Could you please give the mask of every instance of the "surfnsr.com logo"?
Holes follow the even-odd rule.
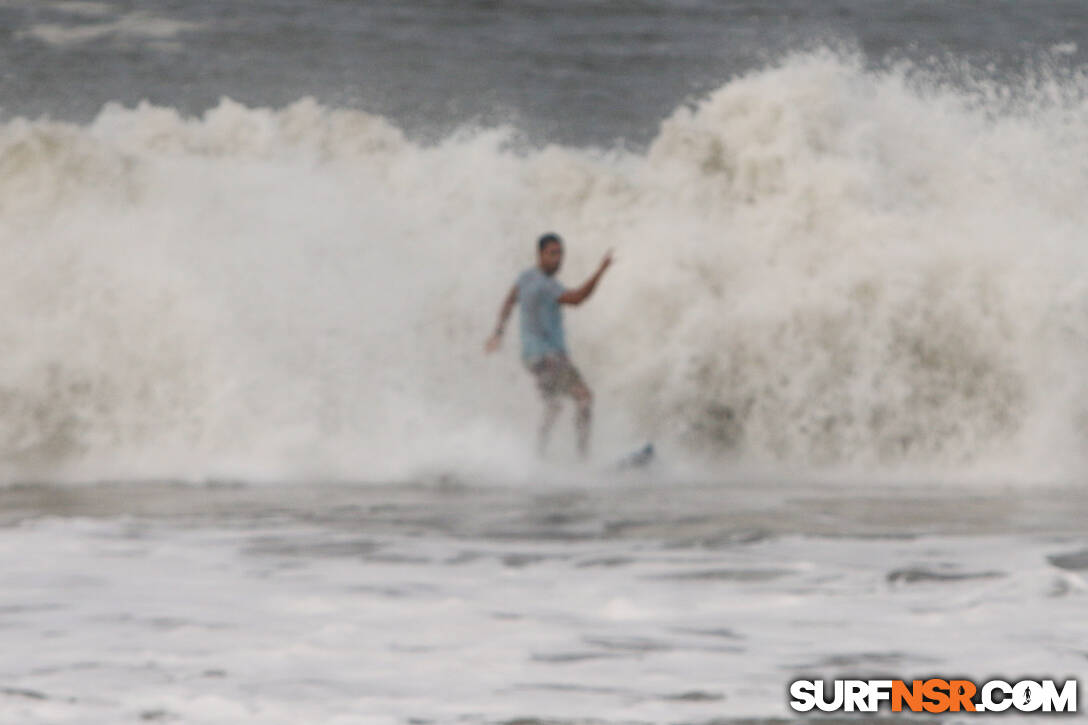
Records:
[[[815,709],[825,712],[877,712],[885,702],[893,712],[933,713],[960,712],[992,713],[1010,711],[1041,713],[1064,713],[1077,712],[1077,680],[1068,680],[1060,685],[1055,680],[1023,680],[1013,683],[998,679],[979,684],[969,680],[932,678],[907,682],[902,680],[796,680],[789,687],[791,709],[800,712],[808,712]]]

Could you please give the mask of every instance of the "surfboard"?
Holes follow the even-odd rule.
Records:
[[[654,461],[655,457],[655,452],[653,442],[648,442],[644,445],[619,459],[613,467],[618,470],[627,470],[644,468]]]

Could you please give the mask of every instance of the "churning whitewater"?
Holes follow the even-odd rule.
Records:
[[[1013,87],[986,80],[956,87],[936,83],[912,65],[874,72],[849,55],[821,51],[794,55],[730,81],[705,97],[675,110],[644,150],[531,146],[512,128],[467,128],[436,143],[418,142],[382,117],[301,100],[281,109],[249,108],[226,99],[197,119],[166,107],[109,105],[88,125],[14,118],[0,126],[0,336],[6,352],[0,364],[0,450],[6,480],[321,476],[373,480],[439,470],[509,473],[529,457],[537,400],[509,344],[501,356],[484,358],[480,348],[509,279],[531,262],[536,235],[552,228],[569,240],[563,280],[580,280],[607,248],[618,258],[599,301],[567,319],[575,357],[597,395],[599,452],[652,438],[675,459],[700,465],[926,467],[952,472],[985,465],[1010,476],[1079,470],[1088,438],[1088,394],[1082,373],[1088,360],[1088,206],[1088,82],[1082,74],[1042,74]]]

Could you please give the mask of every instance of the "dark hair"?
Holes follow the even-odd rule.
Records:
[[[562,239],[558,236],[560,235],[550,232],[541,236],[538,241],[538,252],[543,250],[550,244],[554,243],[562,245]]]

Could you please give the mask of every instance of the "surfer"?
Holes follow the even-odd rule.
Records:
[[[491,353],[499,348],[508,318],[515,304],[520,303],[520,330],[523,362],[533,375],[544,402],[544,410],[538,434],[538,451],[543,454],[560,409],[560,400],[563,395],[570,395],[576,403],[576,428],[578,451],[583,460],[588,454],[592,404],[592,393],[569,358],[565,342],[560,305],[579,305],[590,296],[612,260],[611,250],[604,256],[596,272],[579,287],[567,290],[555,277],[563,259],[563,242],[557,234],[547,233],[540,237],[537,244],[537,264],[520,275],[503,302],[495,331],[485,344],[486,352]]]

